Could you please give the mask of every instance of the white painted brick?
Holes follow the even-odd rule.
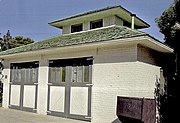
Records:
[[[115,120],[116,120],[116,104],[117,96],[137,97],[141,97],[154,98],[154,90],[155,86],[156,76],[160,77],[160,68],[155,66],[139,62],[126,62],[124,63],[117,63],[99,64],[95,64],[93,68],[94,79],[94,84],[92,93],[92,97],[93,109],[92,108],[93,116],[93,122],[98,123],[109,123]]]
[[[16,59],[12,59],[8,62],[19,62],[26,61],[41,60],[40,63],[38,96],[38,113],[46,114],[45,113],[47,106],[47,87],[48,77],[47,79],[48,73],[48,62],[47,64],[48,59],[60,59],[81,57],[90,56],[94,56],[93,75],[92,98],[92,123],[111,123],[117,119],[116,112],[116,104],[117,96],[139,97],[143,97],[154,98],[154,92],[156,77],[160,77],[160,68],[156,66],[150,64],[154,64],[154,58],[148,50],[144,49],[138,50],[136,45],[129,45],[127,46],[101,47],[90,49],[72,49],[68,51],[61,52],[57,52],[53,54],[43,55],[45,56],[40,56],[28,57],[28,56]],[[8,86],[9,78],[3,82],[6,83],[4,87],[4,93],[3,106],[6,107],[8,106],[8,98],[9,100],[8,93]],[[6,67],[5,72],[10,77],[10,71],[8,67],[9,63]],[[145,52],[145,55],[142,54]]]
[[[137,57],[138,61],[141,61],[147,63],[156,65],[154,64],[156,64],[156,60],[153,55],[153,50],[151,50],[140,45],[138,45],[137,50]]]

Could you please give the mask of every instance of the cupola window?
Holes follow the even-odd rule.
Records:
[[[91,21],[90,24],[90,29],[93,29],[103,27],[103,20],[101,19],[99,20]]]
[[[77,25],[72,25],[71,28],[71,33],[76,32],[82,31],[83,29],[83,24],[75,24]]]

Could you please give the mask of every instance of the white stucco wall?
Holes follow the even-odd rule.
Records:
[[[106,26],[115,25],[115,16],[109,16],[103,19],[104,20],[103,23],[104,21],[103,25]]]
[[[71,28],[70,25],[66,25],[68,26],[63,26],[62,33],[63,34],[67,34],[71,32]]]
[[[114,25],[123,25],[123,20],[115,16],[106,16],[108,17],[100,18],[102,17],[92,18],[91,20],[79,22],[73,23],[72,22],[71,25],[65,25],[64,27],[63,25],[62,34],[67,34],[71,33],[71,26],[72,25],[77,24],[78,24],[82,23],[83,25],[83,31],[91,30],[90,29],[90,22],[96,20],[103,19],[103,25],[104,27]]]
[[[90,22],[89,21],[85,21],[83,24],[83,30],[85,31],[90,30]]]
[[[2,80],[3,84],[3,101],[2,105],[4,108],[8,108],[9,104],[9,84],[10,80],[9,82],[10,78],[10,66],[8,61],[6,61],[4,65],[4,69],[2,73],[3,73],[4,76]],[[7,78],[5,78],[6,75]]]
[[[116,16],[115,17],[115,24],[118,25],[123,26],[123,20],[120,18]]]
[[[38,89],[37,104],[37,113],[44,114],[48,113],[47,112],[47,100],[48,90],[47,92],[48,88],[47,86],[48,82],[48,74],[49,66],[48,68],[49,62],[47,59],[41,58],[41,60],[39,62],[39,68],[38,83]]]

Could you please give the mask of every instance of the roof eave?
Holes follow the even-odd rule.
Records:
[[[143,45],[149,48],[159,52],[166,53],[174,53],[174,49],[163,43],[153,37],[149,35],[145,35],[147,36],[141,36],[141,41],[140,39],[139,44]]]
[[[60,28],[65,25],[69,25],[71,23],[75,21],[86,19],[89,20],[88,17],[91,18],[93,18],[90,16],[97,16],[98,12],[99,14],[104,13],[105,13],[106,17],[107,16],[107,12],[108,13],[115,16],[117,15],[118,16],[121,18],[121,14],[123,13],[126,17],[125,18],[129,17],[129,21],[130,23],[131,16],[134,15],[135,15],[135,24],[141,28],[146,28],[150,27],[150,25],[138,17],[134,14],[133,14],[124,8],[120,6],[112,6],[114,7],[109,7],[101,9],[88,12],[72,16],[58,20],[50,22],[48,24],[55,27]],[[110,11],[112,12],[109,12]]]

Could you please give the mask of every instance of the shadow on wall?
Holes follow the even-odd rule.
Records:
[[[0,80],[0,108],[1,106],[2,101],[3,89],[3,84]]]
[[[0,108],[2,104],[2,100],[3,90],[3,85],[2,81],[1,81],[4,76],[2,73],[2,72],[4,68],[4,64],[3,66],[4,59],[0,59]]]
[[[119,116],[118,118],[111,122],[112,123],[144,123],[142,121],[135,119],[124,117]]]
[[[110,123],[122,123],[118,118],[113,121]]]

